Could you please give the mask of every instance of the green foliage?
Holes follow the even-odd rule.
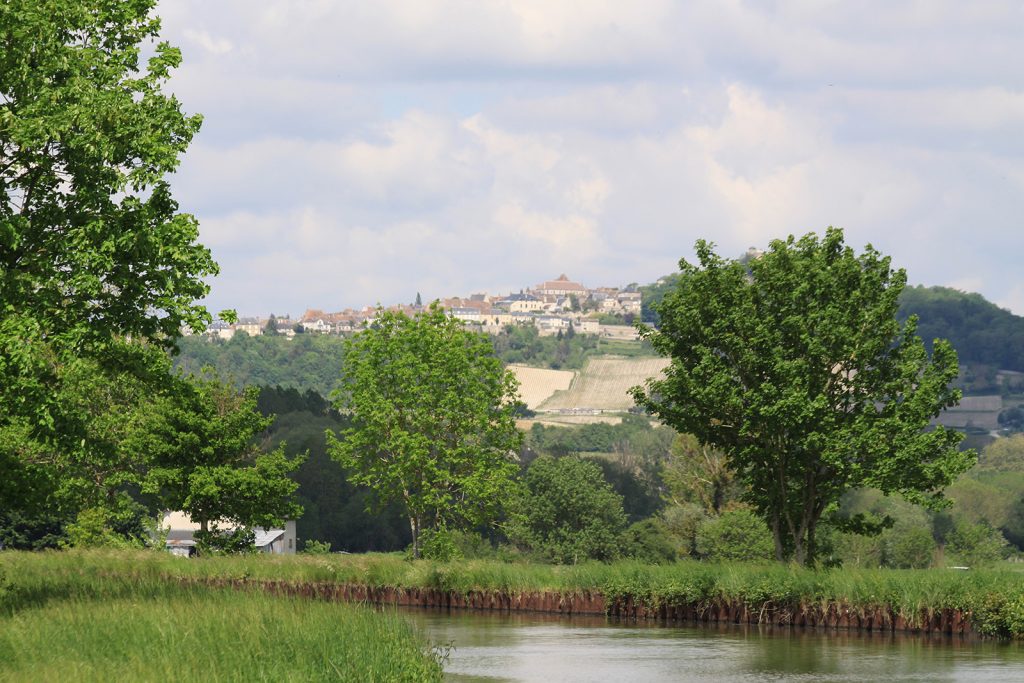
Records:
[[[547,426],[535,422],[524,440],[524,450],[529,454],[560,456],[576,453],[584,455],[593,454],[592,460],[601,467],[604,477],[623,498],[625,511],[631,522],[635,522],[655,514],[662,506],[661,494],[662,488],[661,473],[662,463],[666,460],[675,432],[667,427],[652,427],[650,420],[642,416],[626,415],[619,424],[598,423],[567,427]]]
[[[227,530],[214,529],[210,530],[197,530],[193,535],[200,555],[231,555],[252,553],[256,552],[254,543],[256,534],[250,529],[243,527],[238,527]]]
[[[663,522],[655,518],[648,518],[632,524],[626,529],[623,538],[624,555],[641,562],[653,564],[661,564],[675,561],[677,557],[677,550],[675,540]]]
[[[997,439],[983,449],[980,455],[977,467],[978,471],[1019,472],[1024,472],[1024,434],[1015,434],[1008,437]]]
[[[884,532],[881,537],[882,547],[882,564],[887,567],[913,569],[920,569],[932,566],[936,544],[929,526],[896,524],[890,529]]]
[[[200,124],[199,116],[184,116],[176,99],[161,92],[171,70],[180,63],[180,52],[165,43],[154,44],[160,23],[151,16],[154,0],[124,3],[107,0],[14,0],[0,4],[0,34],[5,38],[0,57],[0,193],[0,407],[0,463],[5,473],[0,506],[5,511],[51,506],[61,464],[83,457],[82,441],[90,416],[74,414],[62,401],[65,381],[78,364],[98,363],[111,366],[112,348],[124,336],[170,348],[183,323],[201,330],[211,318],[204,307],[193,303],[209,291],[204,279],[218,271],[207,249],[197,243],[198,227],[194,217],[179,212],[164,176],[173,171]],[[144,64],[139,57],[143,43],[150,55]]]
[[[175,359],[176,367],[190,374],[200,374],[203,367],[215,367],[221,376],[231,378],[240,386],[278,386],[303,392],[312,391],[321,396],[327,396],[340,387],[345,342],[343,338],[329,335],[307,334],[290,339],[282,335],[250,336],[244,333],[236,333],[230,340],[210,339],[198,336],[184,337],[179,341],[180,353]]]
[[[664,505],[660,495],[660,480],[658,476],[658,463],[643,460],[627,451],[617,451],[607,456],[587,455],[581,456],[599,466],[603,478],[623,500],[623,508],[629,522],[637,522],[657,514]]]
[[[773,543],[770,532],[764,521],[750,510],[740,508],[727,511],[716,517],[708,518],[699,528],[696,535],[696,550],[699,556],[714,562],[731,561],[761,561],[770,559],[773,555]]]
[[[837,532],[832,535],[833,554],[828,558],[834,564],[838,564],[845,568],[878,568],[883,566],[883,544],[879,535],[870,536],[861,534],[845,532]]]
[[[503,369],[486,337],[467,331],[435,304],[427,311],[410,319],[402,313],[381,312],[372,328],[352,338],[346,350],[342,390],[335,395],[338,408],[352,418],[352,426],[342,432],[341,438],[328,435],[329,450],[348,472],[352,483],[369,486],[381,501],[400,501],[408,513],[415,557],[419,555],[419,531],[432,527],[460,528],[492,523],[497,520],[517,467],[512,458],[522,439],[515,425],[516,382],[512,373]]]
[[[506,531],[511,541],[537,552],[558,564],[574,564],[590,559],[608,561],[620,555],[620,537],[627,524],[621,497],[613,491],[596,464],[573,456],[558,458],[543,456],[533,461],[525,474],[523,493],[509,516]]]
[[[472,591],[504,591],[511,594],[545,591],[560,595],[577,595],[585,591],[602,593],[608,601],[627,594],[638,604],[655,608],[667,604],[707,605],[714,602],[746,605],[750,609],[796,610],[802,606],[838,604],[855,616],[870,616],[878,610],[888,610],[914,627],[944,609],[962,609],[980,634],[1024,638],[1024,587],[1018,571],[986,569],[955,571],[944,569],[910,570],[841,568],[818,570],[779,564],[720,564],[686,561],[657,566],[628,561],[560,566],[464,559],[449,563],[409,561],[398,554],[334,555],[328,557],[256,555],[212,558],[199,562],[185,562],[164,553],[96,551],[89,552],[27,553],[0,552],[0,575],[6,575],[9,586],[6,597],[0,596],[0,630],[6,616],[39,608],[56,597],[73,603],[106,602],[146,595],[148,600],[177,599],[188,593],[187,582],[210,580],[272,581],[297,586],[313,584],[348,584],[401,588],[427,588],[465,593]],[[305,615],[298,611],[297,631],[314,627],[300,623]],[[251,593],[229,593],[242,603]]]
[[[330,403],[321,395],[310,389],[302,393],[294,388],[270,387],[264,386],[259,389],[256,407],[264,417],[279,416],[285,413],[298,412],[305,412],[314,416],[327,415],[336,415]]]
[[[979,294],[965,293],[950,287],[907,287],[901,296],[898,314],[901,321],[913,315],[919,319],[918,332],[930,350],[934,339],[946,339],[956,350],[962,363],[987,365],[996,368],[1024,372],[1024,319],[986,300]]]
[[[34,550],[55,549],[66,543],[67,539],[65,528],[68,520],[58,514],[42,512],[32,515],[16,512],[0,513],[0,545],[7,549]]]
[[[421,558],[446,562],[463,557],[457,545],[452,532],[442,528],[424,529],[421,535]]]
[[[130,541],[114,532],[111,527],[110,511],[102,508],[89,508],[79,512],[75,521],[67,525],[67,545],[71,547],[96,548],[103,547],[120,548],[141,547],[141,543]]]
[[[997,530],[986,524],[980,523],[971,523],[963,520],[957,522],[953,530],[948,537],[947,552],[957,561],[971,567],[989,566],[1005,557],[1007,543],[1004,537]]]
[[[258,391],[252,388],[240,393],[208,372],[203,378],[178,378],[174,391],[161,396],[145,411],[139,431],[130,443],[136,451],[147,454],[149,466],[141,483],[143,492],[157,498],[164,509],[183,510],[207,532],[210,523],[223,519],[241,526],[273,527],[299,515],[302,509],[291,499],[297,485],[288,477],[304,461],[304,456],[288,457],[280,447],[270,452],[262,452],[256,439],[273,421],[261,416],[256,407]]]
[[[842,231],[830,228],[821,240],[816,235],[774,241],[767,252],[746,264],[717,256],[706,241],[697,242],[698,265],[680,261],[681,277],[659,307],[661,329],[647,328],[642,335],[672,361],[665,377],[633,391],[638,403],[675,428],[726,452],[750,503],[766,518],[775,535],[776,557],[791,556],[801,563],[815,561],[815,531],[824,513],[851,487],[870,486],[933,505],[941,505],[941,489],[971,465],[974,455],[956,450],[962,435],[944,428],[922,431],[942,409],[956,404],[960,394],[949,386],[957,375],[956,354],[947,342],[936,342],[930,358],[917,335],[913,317],[902,326],[895,317],[906,274],[869,246],[859,255],[844,245]]]
[[[326,431],[338,432],[350,424],[334,411],[326,415],[313,414],[305,410],[286,410],[281,412],[270,427],[266,442],[266,449],[284,448],[290,458],[304,453],[309,455],[290,478],[298,484],[295,498],[305,511],[297,520],[297,535],[301,539],[329,542],[337,550],[356,552],[401,550],[411,541],[408,522],[399,503],[392,503],[375,513],[368,512],[367,507],[373,495],[368,487],[351,484],[345,469],[327,453]]]
[[[643,450],[645,456],[656,460],[665,456],[675,435],[670,429],[652,426],[650,420],[643,416],[626,415],[620,424],[598,423],[564,427],[558,426],[548,426],[537,422],[532,425],[524,443],[526,447],[539,453],[556,456],[572,453],[584,453],[588,452],[609,453],[619,448],[625,448],[634,452]]]
[[[61,345],[87,341],[103,344],[112,333],[166,340],[176,337],[183,323],[200,328],[210,319],[205,309],[192,303],[209,291],[202,278],[217,272],[208,250],[195,243],[199,229],[193,217],[178,212],[166,180],[199,127],[202,117],[182,115],[178,101],[160,90],[181,60],[180,52],[166,43],[156,43],[145,65],[140,63],[140,46],[156,39],[160,22],[151,15],[155,0],[125,3],[108,0],[13,0],[0,6],[0,31],[5,37],[0,61],[3,101],[0,105],[0,146],[3,150],[0,213],[0,259],[5,265],[0,291],[4,318],[27,315]]]
[[[508,325],[503,332],[492,339],[495,354],[505,363],[523,364],[556,369],[567,368],[577,369],[582,368],[587,357],[597,351],[602,342],[596,335],[584,335],[578,334],[559,336],[541,336],[535,325]]]
[[[107,0],[15,0],[0,5],[0,33],[5,37],[0,59],[0,170],[0,263],[0,447],[0,510],[7,519],[54,519],[59,532],[17,528],[13,544],[39,547],[57,541],[75,544],[119,543],[144,536],[138,488],[150,469],[149,452],[136,446],[152,401],[176,392],[164,351],[173,347],[183,325],[201,331],[211,319],[207,310],[196,302],[208,293],[207,277],[218,272],[209,251],[197,242],[199,225],[192,216],[180,213],[166,180],[199,127],[201,117],[184,115],[177,100],[161,90],[182,59],[178,50],[158,40],[159,21],[152,14],[156,1],[114,2]]]
[[[1013,508],[1019,502],[1022,489],[1016,487],[1020,485],[1020,477],[1014,477],[1016,483],[1004,475],[973,470],[958,480],[948,489],[948,494],[953,503],[951,510],[955,519],[961,519],[974,523],[983,523],[997,528],[1006,524]]]
[[[698,503],[708,514],[719,514],[725,505],[738,501],[741,493],[735,474],[729,466],[726,454],[718,449],[702,444],[691,434],[678,435],[671,446],[671,457],[664,462],[661,477],[664,484],[664,497],[673,504]]]
[[[1014,406],[1000,412],[997,418],[998,424],[1005,429],[1016,431],[1024,431],[1024,410],[1019,406]]]
[[[643,323],[657,326],[660,321],[657,309],[667,295],[676,289],[680,275],[677,273],[661,277],[658,282],[645,286],[640,287],[642,306],[641,318]]]
[[[452,529],[435,528],[424,530],[422,536],[421,558],[445,562],[463,559],[467,560],[490,559],[508,556],[508,548],[495,548],[488,539],[476,531]]]
[[[707,514],[701,505],[690,503],[685,503],[680,505],[671,505],[662,511],[661,518],[665,528],[676,541],[677,554],[682,557],[698,557],[697,546],[697,534],[707,519]]]
[[[839,509],[827,519],[828,525],[834,532],[831,536],[831,561],[846,567],[926,568],[933,565],[937,541],[944,538],[943,520],[949,515],[948,509],[937,514],[903,499],[886,495],[875,489],[858,489],[846,493],[841,500]]]
[[[303,553],[311,555],[329,555],[331,552],[331,543],[314,540],[306,540],[304,543]]]

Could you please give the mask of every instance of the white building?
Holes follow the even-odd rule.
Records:
[[[195,554],[196,543],[193,534],[201,529],[201,524],[192,521],[186,513],[179,511],[165,512],[161,525],[167,532],[166,548],[173,554],[187,557]],[[270,554],[295,554],[297,545],[296,524],[294,520],[286,520],[284,528],[266,529],[258,527],[253,528],[255,535],[254,545],[258,551]],[[238,527],[230,522],[219,521],[217,527],[228,532]]]

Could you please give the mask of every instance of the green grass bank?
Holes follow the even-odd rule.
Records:
[[[628,562],[563,566],[506,563],[480,560],[451,562],[410,561],[396,555],[266,556],[225,557],[185,560],[158,553],[93,551],[38,554],[0,552],[0,569],[12,584],[4,601],[7,606],[35,602],[31,580],[35,574],[73,576],[75,585],[148,586],[150,591],[163,593],[220,583],[273,588],[279,592],[295,592],[340,597],[324,587],[353,586],[386,591],[357,591],[345,597],[390,602],[405,591],[433,591],[436,596],[475,596],[482,599],[452,601],[447,605],[516,608],[515,597],[529,594],[558,598],[597,596],[606,613],[651,618],[707,618],[758,623],[782,623],[880,629],[951,631],[941,620],[957,620],[966,625],[962,632],[994,637],[1024,638],[1024,574],[1007,570],[928,570],[806,569],[781,565],[714,564],[691,562],[654,566]]]
[[[202,562],[174,561],[155,553],[20,553],[0,551],[0,677],[3,681],[322,681],[441,681],[441,657],[398,615],[359,606],[276,596],[262,591],[233,591],[172,580],[179,568],[191,565],[227,565],[219,561]]]

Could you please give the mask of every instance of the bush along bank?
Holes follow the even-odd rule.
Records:
[[[726,622],[933,633],[1024,639],[1024,576],[1017,572],[1001,570],[806,569],[782,565],[720,564],[681,562],[670,565],[646,565],[633,562],[560,566],[477,560],[446,563],[423,560],[413,562],[396,555],[289,556],[217,557],[188,561],[155,553],[70,552],[47,554],[48,571],[64,571],[109,576],[149,576],[180,585],[199,584],[242,587],[334,600],[429,607],[608,615],[615,617],[652,620]],[[1,553],[0,567],[13,558],[16,565],[26,553]]]

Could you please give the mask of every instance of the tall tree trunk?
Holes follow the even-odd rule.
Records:
[[[813,566],[816,562],[816,545],[815,540],[816,520],[812,519],[808,526],[806,544],[806,566]]]
[[[200,521],[200,530],[202,534],[202,538],[205,539],[207,538],[207,534],[209,530],[209,524],[208,520],[204,519]],[[198,557],[201,553],[200,548],[200,544],[197,543],[195,547],[196,556]]]
[[[804,539],[801,537],[794,537],[794,558],[797,563],[802,566],[805,566],[807,558],[806,551],[806,545]]]
[[[413,553],[413,559],[420,559],[420,545],[419,541],[420,529],[420,521],[418,516],[410,516],[410,526],[412,535]]]
[[[784,561],[784,546],[782,542],[780,518],[777,511],[772,513],[770,523],[775,549],[776,560],[780,562]]]

